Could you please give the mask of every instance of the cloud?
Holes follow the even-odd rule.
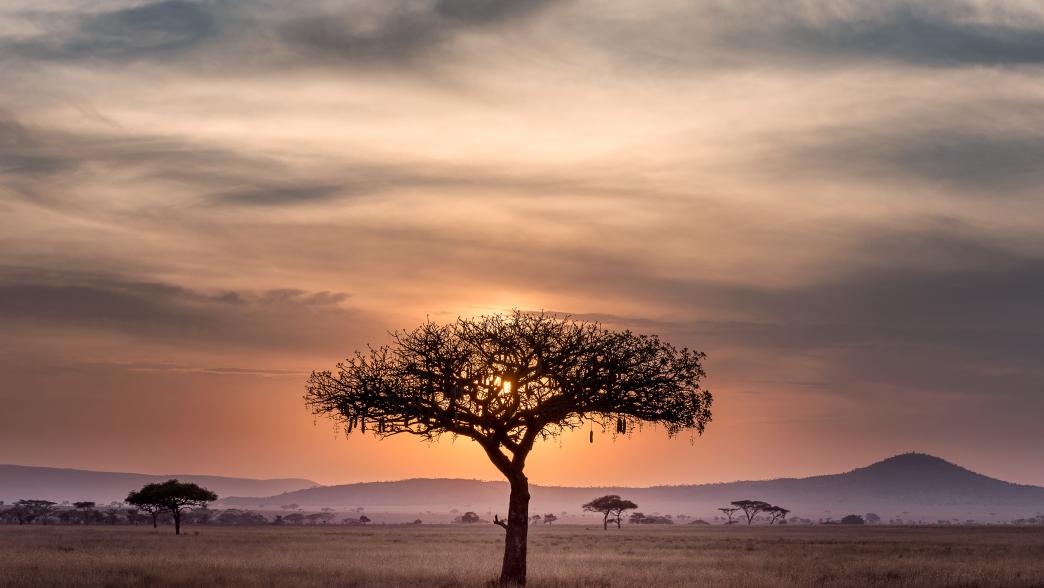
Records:
[[[12,180],[8,186],[24,200],[56,209],[78,209],[85,214],[101,214],[104,206],[86,206],[74,192],[62,188],[63,183],[90,184],[97,180],[113,186],[117,181],[147,183],[154,196],[164,195],[181,210],[220,208],[273,208],[312,205],[363,197],[378,198],[408,190],[451,200],[462,195],[506,194],[527,199],[568,196],[619,199],[647,198],[616,170],[595,162],[580,169],[563,165],[515,166],[498,164],[468,165],[403,155],[366,159],[343,156],[331,162],[325,157],[316,162],[281,156],[254,149],[237,149],[184,134],[161,135],[137,134],[119,128],[100,130],[73,130],[26,125],[0,111],[0,172]]]
[[[38,329],[69,334],[88,333],[117,335],[139,341],[142,345],[163,344],[185,345],[195,349],[255,349],[291,351],[301,350],[344,351],[336,348],[348,332],[372,327],[373,321],[362,313],[343,306],[349,294],[333,292],[309,292],[293,289],[207,292],[165,283],[132,280],[103,274],[6,267],[0,269],[0,324],[5,325],[7,343],[13,343],[18,333]]]
[[[77,164],[70,158],[62,155],[49,152],[47,148],[34,138],[25,127],[9,116],[0,111],[0,174],[7,176],[28,176],[33,177],[53,175],[73,168]]]
[[[324,200],[335,196],[341,192],[341,187],[334,185],[304,185],[290,184],[288,185],[276,185],[233,190],[211,194],[207,199],[216,204],[231,205],[272,206],[277,205],[290,205],[317,200]]]
[[[962,130],[956,120],[951,128],[940,126],[924,130],[911,120],[911,124],[882,125],[879,129],[845,128],[822,131],[802,147],[800,139],[789,149],[776,152],[782,158],[780,169],[805,169],[814,174],[890,184],[924,181],[947,186],[947,194],[980,196],[984,192],[996,197],[1032,196],[1044,178],[1044,135],[1034,134],[1030,125],[1020,131]]]
[[[30,22],[40,34],[26,35],[0,44],[9,61],[15,58],[46,61],[161,61],[198,52],[200,65],[218,64],[234,70],[251,69],[259,63],[278,68],[331,63],[367,65],[376,62],[387,64],[429,57],[453,42],[456,36],[470,31],[497,27],[524,20],[553,2],[549,0],[392,0],[376,3],[359,2],[283,5],[276,3],[256,3],[243,0],[216,1],[164,0],[115,10],[84,14],[82,7],[46,12],[15,12],[8,17]]]
[[[552,4],[552,0],[437,0],[433,2],[397,1],[371,5],[357,5],[328,13],[289,19],[279,27],[281,39],[293,50],[301,50],[318,59],[349,62],[396,62],[428,57],[453,40],[454,36],[470,30],[504,25],[530,17],[545,6]]]
[[[776,3],[768,18],[750,13],[752,28],[728,33],[726,39],[738,46],[742,44],[777,55],[793,55],[815,60],[887,59],[918,65],[961,65],[1034,64],[1044,62],[1044,21],[1039,13],[987,3],[958,0],[927,2],[889,0],[876,3],[846,2]],[[762,28],[755,24],[768,20],[768,26]]]
[[[7,44],[4,51],[24,57],[45,60],[135,60],[166,57],[192,49],[216,35],[219,30],[214,16],[202,3],[179,0],[165,0],[122,9],[85,15],[73,14],[72,25],[62,30],[50,30],[34,38],[20,40]],[[56,19],[54,14],[44,18]]]
[[[574,14],[579,39],[627,63],[654,70],[687,71],[785,67],[797,70],[877,62],[922,67],[1035,65],[1044,62],[1044,13],[1031,2],[998,3],[974,0],[883,0],[875,3],[852,0],[798,0],[739,2],[707,0],[687,3],[645,3],[646,10],[595,10],[588,2]]]
[[[713,69],[778,65],[814,67],[855,62],[894,62],[918,67],[1030,65],[1044,63],[1044,12],[1026,3],[999,4],[974,0],[886,0],[870,3],[847,0],[724,2],[714,0],[677,4],[661,2],[626,4],[581,0],[404,0],[287,5],[236,0],[216,1],[165,0],[114,10],[84,14],[82,7],[47,12],[9,11],[8,18],[31,23],[35,32],[0,42],[5,58],[50,61],[163,61],[193,55],[193,65],[233,73],[259,73],[325,65],[383,67],[424,64],[430,68],[483,57],[456,43],[472,33],[515,33],[500,36],[569,55],[593,47],[610,58],[655,69]],[[525,27],[540,16],[548,26],[537,33]]]
[[[1044,357],[1044,254],[1002,245],[961,223],[927,220],[904,229],[864,226],[855,245],[833,271],[783,286],[705,279],[697,276],[657,277],[646,267],[617,260],[584,260],[576,265],[574,277],[523,275],[520,280],[563,280],[559,286],[587,299],[623,299],[656,311],[653,316],[591,312],[598,304],[561,310],[577,318],[658,334],[675,343],[706,351],[713,385],[726,385],[731,390],[751,390],[771,396],[775,387],[788,388],[793,381],[804,381],[828,396],[872,403],[880,393],[901,391],[920,396],[937,393],[946,398],[1029,399],[1044,385],[1044,369],[1035,358]]]

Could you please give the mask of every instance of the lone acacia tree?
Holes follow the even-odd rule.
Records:
[[[622,519],[622,513],[626,510],[636,509],[638,505],[629,500],[623,499],[618,495],[607,495],[595,499],[583,505],[583,511],[603,513],[603,530],[607,530],[608,522],[612,519],[621,529]]]
[[[751,525],[755,517],[760,513],[773,508],[772,505],[766,502],[754,500],[742,500],[730,502],[731,504],[743,511],[748,523],[746,524]]]
[[[151,512],[155,528],[156,517],[159,511],[165,511],[170,513],[174,522],[176,535],[180,535],[181,516],[187,510],[195,508],[205,507],[208,502],[217,500],[217,494],[193,483],[186,483],[180,482],[175,478],[162,483],[153,483],[145,485],[142,489],[130,492],[125,501],[129,504]]]
[[[466,437],[478,443],[510,484],[507,520],[493,519],[507,531],[500,584],[525,584],[529,496],[525,462],[535,443],[591,422],[620,431],[644,421],[662,424],[671,437],[686,429],[701,433],[710,419],[711,395],[700,388],[703,353],[677,348],[656,337],[608,330],[601,326],[546,314],[516,312],[461,320],[443,326],[429,321],[413,330],[392,332],[392,344],[357,353],[337,365],[337,371],[312,372],[304,399],[315,415],[326,415],[343,425],[347,434],[357,430],[380,438],[410,433],[433,441],[444,434]]]

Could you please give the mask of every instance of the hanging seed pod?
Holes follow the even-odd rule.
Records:
[[[366,421],[365,416],[361,416],[363,417],[360,417],[360,424],[361,432],[364,433],[366,432]]]
[[[619,416],[617,424],[617,432],[622,434],[626,434],[626,420]]]
[[[384,421],[385,420],[382,419],[378,420],[378,433],[384,433],[385,427]]]
[[[589,442],[593,444],[594,434],[592,429],[589,434]]]

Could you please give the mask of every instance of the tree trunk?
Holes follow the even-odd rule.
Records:
[[[528,510],[530,498],[528,487],[528,479],[520,472],[509,478],[511,486],[507,521],[504,556],[500,581],[500,586],[524,586],[526,582],[528,517]]]
[[[154,529],[158,528],[158,513],[154,512],[152,514],[151,512],[152,519],[153,521]]]
[[[617,515],[615,519],[618,529],[621,529],[622,517],[622,515]]]
[[[608,521],[609,515],[610,514],[606,513],[603,519],[603,530],[607,530]]]
[[[175,534],[180,536],[180,524],[181,522],[180,517],[181,513],[175,509],[172,514],[173,514],[174,523],[175,527]]]

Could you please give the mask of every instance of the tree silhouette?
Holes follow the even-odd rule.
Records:
[[[432,440],[446,434],[466,437],[478,443],[510,484],[507,520],[493,519],[507,531],[500,584],[525,584],[530,489],[523,469],[536,440],[549,438],[591,422],[620,430],[643,421],[662,424],[670,436],[687,429],[701,433],[710,419],[711,394],[700,389],[703,353],[674,347],[655,337],[607,330],[598,325],[545,314],[531,314],[515,311],[509,315],[495,315],[440,325],[429,321],[414,330],[392,333],[393,344],[358,353],[337,365],[337,372],[312,372],[304,399],[315,415],[327,415],[344,425],[346,433],[368,431],[380,438],[407,433]]]
[[[543,522],[548,525],[550,525],[558,519],[556,515],[552,513],[548,513],[543,516]]]
[[[754,519],[759,513],[771,508],[773,506],[766,502],[753,500],[732,501],[731,504],[742,510],[747,520],[747,524],[750,525]]]
[[[730,525],[735,523],[734,518],[735,513],[741,509],[738,507],[725,507],[717,509],[722,512],[727,516],[727,520],[726,525]]]
[[[96,503],[92,501],[79,501],[72,503],[74,507],[82,512],[82,523],[85,525],[89,523],[90,513],[95,507]]]
[[[153,483],[145,485],[142,489],[130,492],[126,500],[128,504],[139,507],[144,510],[150,507],[154,508],[156,513],[163,511],[169,512],[174,521],[176,535],[180,535],[181,517],[186,510],[194,508],[205,507],[208,502],[217,500],[217,495],[209,490],[192,483],[183,483],[174,478],[162,483]],[[156,514],[153,514],[154,526]]]
[[[150,504],[140,503],[134,504],[127,502],[141,511],[146,513],[151,517],[154,529],[158,527],[158,520],[159,514],[165,509],[158,504]]]
[[[774,524],[779,521],[786,522],[786,517],[790,512],[790,510],[777,506],[770,506],[763,511],[770,515],[769,525]]]
[[[607,495],[595,499],[587,503],[582,506],[583,510],[589,512],[597,512],[603,514],[603,530],[607,530],[608,520],[613,520],[620,529],[622,518],[622,513],[626,510],[636,509],[638,505],[631,501],[623,499],[617,495]]]

